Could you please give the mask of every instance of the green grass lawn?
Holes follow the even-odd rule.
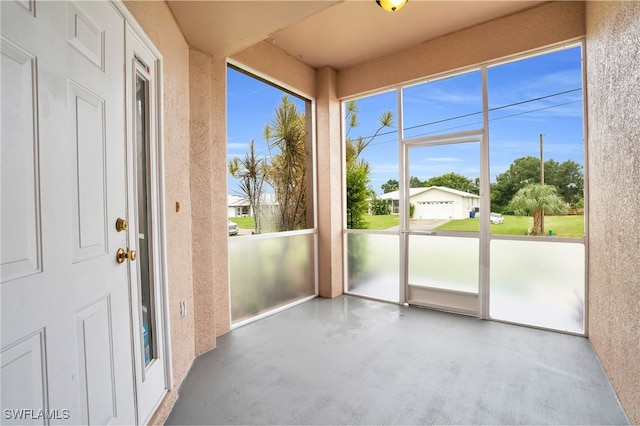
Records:
[[[546,236],[552,230],[554,236],[565,237],[578,237],[580,238],[584,236],[584,216],[545,216],[544,228]],[[525,235],[528,229],[532,228],[533,224],[533,217],[521,216],[516,216],[504,215],[504,224],[492,224],[490,229],[492,234],[501,235]],[[442,230],[465,231],[479,231],[480,223],[478,218],[469,218],[460,220],[452,220],[435,229]]]
[[[381,215],[371,216],[367,215],[366,220],[369,225],[368,229],[375,230],[382,230],[387,229],[394,226],[398,226],[399,222],[399,215]],[[254,229],[254,223],[252,217],[233,217],[228,219],[238,225],[238,227],[244,229]]]
[[[366,223],[370,226],[366,229],[375,230],[384,230],[399,225],[399,215],[369,215],[365,216]]]
[[[234,218],[229,218],[230,221],[235,222],[238,226],[239,228],[246,229],[252,229],[254,228],[254,224],[253,217],[232,217]]]
[[[545,233],[548,234],[549,230],[552,230],[554,236],[565,237],[578,237],[580,238],[584,236],[584,216],[545,216]],[[503,224],[495,225],[491,225],[491,233],[497,235],[525,235],[528,229],[533,226],[533,218],[525,216],[513,216],[505,215]],[[373,230],[385,230],[399,225],[399,215],[367,215],[365,219],[369,225],[368,229]],[[478,232],[480,224],[479,218],[469,218],[460,220],[451,220],[435,229],[441,230],[464,231]],[[254,224],[252,217],[236,217],[229,219],[238,224],[239,228],[246,229],[253,229]]]
[[[378,216],[366,216],[366,220],[369,225],[369,229],[385,229],[390,228],[394,226],[398,226],[399,220],[398,215],[388,214],[390,215]],[[253,229],[253,217],[230,217],[229,220],[238,224],[238,228],[247,229]]]

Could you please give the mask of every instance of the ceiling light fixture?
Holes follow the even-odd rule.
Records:
[[[385,10],[390,12],[394,12],[400,9],[406,4],[408,0],[376,0],[376,3]]]

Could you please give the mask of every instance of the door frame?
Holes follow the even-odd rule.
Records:
[[[479,164],[480,168],[480,211],[487,212],[490,207],[488,197],[489,189],[488,140],[485,129],[481,129],[405,140],[401,137],[400,150],[400,158],[401,170],[399,182],[400,226],[400,269],[401,301],[405,304],[410,304],[409,277],[409,237],[412,233],[409,227],[409,210],[410,198],[409,189],[410,171],[409,162],[411,149],[418,148],[479,142],[480,146]],[[473,315],[484,319],[488,319],[489,295],[489,270],[487,266],[489,262],[489,214],[480,214],[480,221],[478,268],[479,272],[478,281],[477,309],[475,313],[464,309],[454,311],[457,313]],[[427,306],[437,309],[447,309],[437,304]],[[453,236],[446,232],[442,236]],[[413,233],[421,234],[420,230]],[[426,288],[425,293],[430,292]],[[427,232],[428,235],[434,235]]]
[[[158,349],[161,353],[164,370],[164,381],[165,387],[163,395],[147,413],[141,413],[138,398],[138,379],[144,376],[138,372],[139,367],[135,353],[136,335],[139,331],[135,329],[137,322],[137,306],[132,305],[139,297],[132,297],[130,309],[131,313],[131,328],[132,336],[131,347],[135,386],[137,423],[147,423],[162,401],[167,392],[173,389],[173,381],[168,279],[167,245],[165,199],[163,111],[163,59],[162,55],[123,3],[118,0],[108,0],[125,20],[125,62],[123,71],[127,85],[130,83],[128,50],[126,44],[128,34],[131,33],[153,58],[153,64],[148,64],[153,70],[156,81],[151,96],[154,100],[152,125],[150,143],[150,153],[149,162],[151,166],[148,172],[150,179],[153,215],[157,220],[152,226],[152,231],[156,240],[153,256],[154,270],[154,277],[159,294],[154,298],[160,302],[158,306],[160,331],[163,343]],[[130,130],[133,113],[130,109],[131,102],[129,88],[127,88],[125,99],[125,112],[127,124],[127,174],[132,169],[130,163],[131,159],[130,154],[133,144]],[[130,291],[137,291],[137,286],[132,286]],[[137,279],[131,275],[130,279],[132,283]],[[129,216],[133,207],[129,206]]]

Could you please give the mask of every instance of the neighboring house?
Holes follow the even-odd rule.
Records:
[[[228,212],[228,217],[241,217],[254,216],[248,198],[229,194],[227,206]],[[263,215],[274,212],[275,208],[278,204],[275,197],[275,194],[262,194],[261,201],[261,206]]]
[[[228,200],[227,204],[228,208],[228,217],[243,217],[250,216],[252,212],[251,211],[249,200],[247,198],[234,195],[228,195]]]
[[[468,218],[470,212],[479,206],[479,196],[477,195],[441,186],[434,186],[422,188],[410,188],[410,203],[414,205],[415,209],[412,217],[418,219],[461,219]],[[392,214],[399,214],[399,190],[379,195],[379,199],[386,199],[391,200],[391,210]]]

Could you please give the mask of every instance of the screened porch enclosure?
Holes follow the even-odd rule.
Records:
[[[581,44],[572,44],[562,47],[397,87],[393,90],[344,102],[346,223],[345,238],[345,292],[395,303],[415,305],[577,334],[585,334],[586,245],[584,219],[584,165]],[[312,102],[234,64],[229,66],[229,111],[231,140],[239,140],[229,144],[229,190],[251,205],[251,218],[229,218],[239,224],[242,237],[232,237],[229,244],[231,321],[237,325],[317,295],[315,204],[315,171]],[[557,208],[545,204],[540,212],[516,202],[529,187],[549,187]],[[265,102],[265,96],[281,97],[279,105],[247,118],[246,102]],[[300,158],[292,165],[282,162],[293,157],[291,134],[297,134]],[[267,122],[264,131],[249,133],[247,122]],[[378,216],[388,217],[379,227]],[[539,215],[543,220],[541,226],[533,219]],[[528,197],[526,203],[542,201]],[[569,210],[583,214],[567,216]],[[292,206],[291,199],[304,200]]]
[[[582,335],[587,332],[585,323],[586,255],[584,168],[582,73],[582,45],[574,44],[522,57],[400,87],[391,92],[347,101],[344,114],[348,131],[369,142],[358,158],[368,163],[370,189],[378,193],[369,201],[377,207],[361,227],[354,221],[345,231],[347,293],[401,304],[406,303],[492,319]],[[357,129],[349,128],[350,111],[355,103],[361,123],[390,110],[396,120],[391,130],[377,131],[375,127]],[[376,228],[382,214],[394,217],[393,203],[398,202],[397,226]],[[537,188],[549,188],[551,201],[530,191]],[[540,210],[542,229],[534,219]],[[379,208],[380,200],[388,203],[386,209]],[[390,166],[395,158],[395,171]]]

